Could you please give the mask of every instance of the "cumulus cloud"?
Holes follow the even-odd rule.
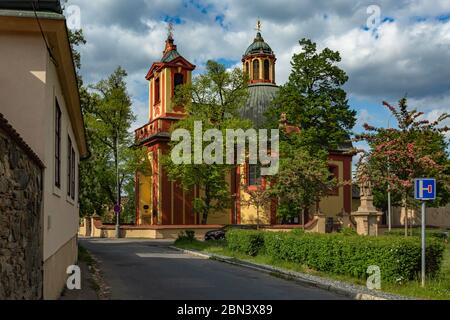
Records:
[[[201,70],[208,59],[225,60],[229,63],[228,67],[239,65],[244,51],[254,38],[256,20],[260,17],[263,23],[263,36],[277,54],[277,82],[282,85],[289,77],[291,56],[299,50],[298,40],[304,37],[311,38],[321,48],[327,47],[341,52],[342,60],[341,65],[351,78],[346,88],[350,95],[369,104],[379,103],[385,99],[393,103],[406,94],[410,99],[410,105],[426,111],[428,116],[450,110],[450,0],[437,0],[363,1],[344,0],[336,2],[311,0],[295,1],[291,0],[225,1],[189,0],[135,0],[131,1],[111,0],[69,0],[68,4],[75,4],[81,7],[82,24],[88,43],[82,50],[83,76],[87,82],[95,82],[111,73],[119,64],[129,72],[128,83],[139,125],[147,122],[147,85],[144,77],[151,64],[161,58],[167,32],[166,27],[168,21],[175,23],[175,40],[181,53]],[[374,30],[368,29],[368,20],[371,14],[367,12],[368,6],[374,4],[380,8],[380,25]],[[366,117],[376,121],[377,113],[373,114],[363,105],[354,106],[359,112],[359,123]]]

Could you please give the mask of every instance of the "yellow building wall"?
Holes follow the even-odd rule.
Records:
[[[152,177],[141,174],[139,174],[139,198],[138,202],[139,208],[139,219],[138,224],[140,225],[147,224],[151,224],[152,214],[152,195],[151,191],[152,181]],[[148,206],[147,210],[143,207]]]
[[[241,215],[241,224],[258,224],[258,211],[256,207],[251,205],[245,204],[250,198],[249,194],[247,193],[241,188],[240,191],[240,196],[241,202],[240,206],[241,210],[240,217]],[[259,224],[270,224],[270,202],[263,208],[259,208]],[[241,171],[243,174],[241,174],[241,186],[245,182],[245,173],[244,166],[241,166]]]
[[[218,225],[227,224],[231,224],[232,222],[232,210],[230,209],[228,209],[221,212],[214,213],[209,215],[208,218],[207,224],[220,224]]]
[[[258,224],[270,225],[270,203],[264,208],[259,208],[259,220],[258,215],[257,208],[254,206],[250,206],[241,204],[241,224]],[[241,190],[241,195],[242,199],[248,199],[249,195]]]
[[[341,213],[344,207],[344,192],[343,187],[339,187],[339,195],[335,196],[330,196],[326,197],[320,202],[319,206],[322,213],[328,216],[332,217],[336,216]],[[339,175],[339,182],[344,182],[344,175],[343,177],[344,170],[344,166],[342,161],[329,161],[330,165],[335,165],[338,167]]]

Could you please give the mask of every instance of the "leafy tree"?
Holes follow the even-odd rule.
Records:
[[[280,171],[276,178],[272,193],[277,196],[279,200],[278,215],[284,218],[291,218],[301,216],[302,224],[305,225],[305,220],[309,215],[309,211],[311,207],[318,204],[322,198],[328,195],[330,191],[337,187],[337,181],[331,176],[326,159],[327,155],[324,151],[311,155],[308,150],[289,147],[285,141],[281,148],[284,152],[280,161]]]
[[[446,205],[450,199],[450,163],[448,151],[449,144],[444,135],[450,128],[439,126],[443,121],[450,117],[448,114],[443,114],[434,122],[420,119],[423,113],[416,110],[408,110],[407,99],[403,98],[399,102],[399,106],[395,107],[386,102],[383,103],[395,117],[398,123],[398,129],[392,129],[378,128],[365,124],[365,133],[356,136],[355,141],[366,141],[372,149],[368,152],[359,150],[363,155],[360,160],[367,163],[367,169],[375,188],[375,194],[385,192],[389,188],[394,196],[394,205],[401,205],[407,207],[417,207],[418,203],[414,199],[414,179],[422,177],[436,177],[439,192],[437,199],[428,205],[435,207]]]
[[[133,134],[129,130],[135,118],[131,108],[131,100],[127,92],[125,79],[127,75],[124,69],[119,67],[107,78],[90,87],[90,91],[86,91],[88,103],[84,107],[84,117],[91,154],[90,158],[81,163],[81,208],[83,214],[91,214],[95,211],[101,215],[106,207],[112,207],[117,201],[121,202],[121,197],[124,187],[134,184],[135,171],[147,166],[143,150],[139,148],[133,148],[134,140]],[[128,215],[132,218],[132,208],[128,208]],[[128,207],[135,203],[128,201]]]
[[[301,39],[300,44],[303,51],[294,55],[291,62],[292,70],[288,82],[282,86],[267,113],[268,125],[273,128],[277,127],[277,122],[283,113],[290,119],[292,125],[302,128],[301,145],[312,150],[323,149],[327,150],[334,149],[348,139],[351,130],[355,124],[356,112],[349,108],[346,92],[342,88],[348,80],[346,73],[336,65],[341,59],[340,54],[327,48],[318,53],[316,44],[307,39]]]
[[[329,151],[335,149],[349,139],[350,131],[355,124],[356,112],[350,109],[346,93],[342,88],[348,80],[346,73],[336,65],[341,59],[340,54],[327,48],[319,52],[315,43],[307,39],[302,39],[300,43],[302,51],[294,55],[291,62],[292,70],[288,82],[282,86],[266,114],[268,127],[276,127],[280,119],[289,119],[289,124],[280,134],[280,171],[274,182],[274,190],[279,198],[278,214],[283,217],[292,217],[299,216],[303,211],[303,222],[311,206],[317,203],[333,189],[338,186],[337,181],[331,178],[327,161]],[[291,130],[292,128],[301,130]]]
[[[188,116],[176,124],[173,129],[184,129],[188,131],[191,137],[194,137],[194,128],[195,122],[202,124],[202,134],[209,129],[219,129],[224,137],[226,129],[245,129],[251,126],[250,122],[242,120],[237,115],[237,110],[245,104],[247,97],[247,81],[241,70],[237,68],[228,72],[222,64],[208,60],[205,73],[196,77],[192,83],[178,87],[174,100],[177,105],[184,105]],[[187,190],[192,190],[197,186],[200,190],[199,194],[194,200],[194,210],[202,215],[201,223],[206,225],[209,214],[228,208],[231,204],[231,197],[227,176],[235,165],[227,165],[224,159],[222,164],[175,164],[169,155],[163,160],[170,179],[177,181]],[[178,143],[171,143],[171,152],[175,147]],[[209,144],[203,143],[202,151]],[[191,139],[193,151],[194,139]],[[225,155],[224,148],[221,155]],[[217,156],[216,151],[211,154]]]

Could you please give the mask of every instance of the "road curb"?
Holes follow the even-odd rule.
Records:
[[[318,288],[338,294],[342,295],[355,300],[413,300],[415,299],[381,292],[374,292],[362,286],[350,284],[340,281],[327,279],[320,277],[306,274],[298,272],[290,271],[275,267],[263,264],[254,263],[230,257],[207,253],[200,252],[195,250],[184,249],[178,248],[174,246],[170,246],[170,248],[181,252],[206,259],[211,259],[237,266],[243,267],[266,273],[297,282],[301,284]]]

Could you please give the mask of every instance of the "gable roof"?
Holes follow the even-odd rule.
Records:
[[[182,67],[191,71],[195,69],[196,66],[192,64],[183,57],[181,55],[177,55],[179,56],[168,62],[166,62],[162,61],[153,63],[153,64],[148,72],[145,79],[149,80],[153,77],[154,73],[160,71],[164,68],[177,67]]]

